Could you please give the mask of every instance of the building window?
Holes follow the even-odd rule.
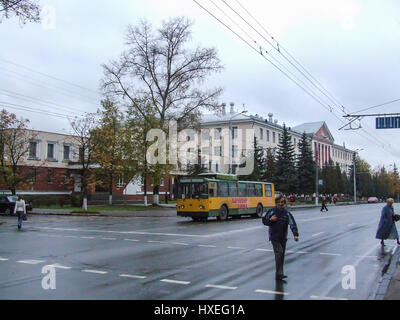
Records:
[[[202,155],[209,155],[210,152],[209,147],[203,147],[202,150]]]
[[[220,172],[219,164],[217,161],[216,166],[216,172]]]
[[[232,148],[232,157],[234,158],[238,156],[238,147],[237,145],[233,145]]]
[[[48,169],[47,178],[47,183],[49,184],[53,184],[54,180],[53,171],[52,169]]]
[[[215,128],[214,133],[214,139],[216,140],[220,140],[222,137],[221,132],[222,134],[222,128]]]
[[[64,145],[63,148],[63,160],[72,160],[70,159],[71,151],[71,147],[68,145]]]
[[[266,132],[267,140],[268,143],[270,140],[270,133],[268,129]]]
[[[50,160],[56,160],[56,152],[55,143],[48,143],[47,146],[47,159]]]
[[[273,143],[276,143],[276,135],[274,131],[272,135],[273,141]]]
[[[34,183],[36,182],[36,168],[31,168],[29,173],[28,180],[29,182]]]
[[[79,149],[79,161],[83,161],[84,157],[84,149],[85,148],[81,147]]]
[[[38,147],[39,143],[36,141],[30,141],[29,146],[29,159],[38,159],[39,157],[38,151]]]
[[[238,134],[238,127],[233,127],[232,130],[232,137],[233,139],[237,138]]]
[[[218,147],[214,147],[214,154],[217,156],[222,156],[222,146],[216,146]]]
[[[210,138],[210,130],[208,129],[203,129],[202,131],[201,129],[202,135],[202,140],[204,140],[208,141]]]
[[[118,177],[117,188],[120,188],[124,187],[125,183],[124,182],[124,178],[122,174],[119,174]]]
[[[264,133],[263,128],[260,128],[260,140],[263,140],[264,138]]]

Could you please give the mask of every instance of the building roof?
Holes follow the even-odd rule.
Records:
[[[323,121],[318,121],[320,122],[316,122],[304,123],[300,125],[293,127],[292,126],[292,130],[299,132],[299,133],[314,134],[323,126],[325,122]]]
[[[272,122],[265,118],[256,114],[257,115],[249,115],[241,113],[234,112],[234,113],[227,112],[224,114],[202,114],[200,120],[201,124],[206,125],[211,125],[215,124],[228,123],[231,119],[232,123],[243,122],[257,122],[261,124],[267,125],[282,130],[283,128],[281,124],[275,123],[275,120]]]

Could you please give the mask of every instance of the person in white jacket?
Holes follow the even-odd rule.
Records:
[[[18,229],[19,231],[22,227],[23,216],[26,214],[26,208],[25,201],[21,198],[23,197],[19,196],[14,208],[14,213],[18,214]]]

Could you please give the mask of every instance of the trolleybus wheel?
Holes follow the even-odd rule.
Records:
[[[223,221],[227,220],[228,216],[228,208],[225,205],[221,206],[221,207],[219,211],[218,220]]]
[[[261,218],[263,213],[263,206],[260,204],[259,203],[256,209],[256,212],[255,216]]]

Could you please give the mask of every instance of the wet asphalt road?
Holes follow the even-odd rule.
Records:
[[[32,216],[24,223],[22,231],[17,231],[15,217],[0,217],[0,286],[0,299],[214,299],[369,299],[375,290],[383,265],[383,259],[394,248],[395,240],[389,240],[383,251],[374,236],[383,204],[366,205],[330,207],[328,213],[321,214],[318,209],[310,209],[293,211],[300,232],[300,242],[294,242],[290,229],[285,264],[285,273],[289,276],[285,284],[274,280],[275,264],[271,245],[267,240],[267,227],[263,226],[260,219],[248,218],[219,222],[212,220],[206,223],[193,222],[189,219],[176,217],[150,218],[78,217]],[[46,290],[42,289],[42,268],[47,265],[56,265],[56,290]],[[355,266],[356,274],[356,289],[342,289],[342,268],[347,265]]]

